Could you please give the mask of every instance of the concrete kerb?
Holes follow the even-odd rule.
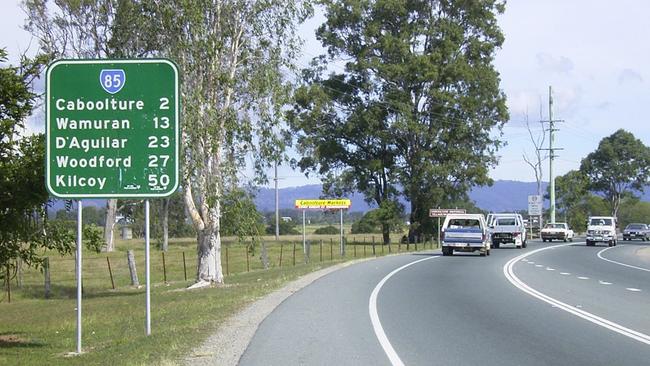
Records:
[[[322,277],[328,274],[351,265],[383,257],[409,254],[414,252],[407,253],[399,253],[378,257],[363,258],[342,263],[309,273],[264,297],[254,302],[239,312],[229,318],[200,346],[192,351],[190,355],[185,358],[182,363],[189,366],[204,366],[211,365],[236,366],[262,321],[278,306],[291,295]]]

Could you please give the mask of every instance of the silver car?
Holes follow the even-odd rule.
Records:
[[[647,224],[637,223],[632,223],[627,225],[623,232],[623,240],[628,240],[639,239],[643,241],[647,241],[650,240],[650,229]]]

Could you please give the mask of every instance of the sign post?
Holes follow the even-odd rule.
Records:
[[[177,190],[179,182],[179,162],[180,118],[179,77],[177,68],[171,61],[162,59],[134,59],[130,60],[58,60],[48,66],[46,74],[46,186],[50,194],[56,197],[79,200],[77,248],[77,353],[81,353],[81,224],[82,198],[137,198],[148,199],[145,203],[146,319],[146,334],[150,335],[149,203],[148,198],[169,196]]]
[[[306,239],[305,236],[305,217],[304,215],[305,209],[340,209],[340,252],[341,256],[345,256],[345,247],[343,237],[343,209],[349,209],[351,205],[351,199],[297,199],[295,202],[295,209],[303,209],[303,245],[305,246]]]
[[[441,217],[444,217],[450,214],[465,214],[467,210],[463,209],[444,209],[438,208],[436,209],[430,209],[429,212],[429,216],[430,218],[437,217],[438,219],[438,246],[442,245],[441,244],[441,232],[440,221]]]

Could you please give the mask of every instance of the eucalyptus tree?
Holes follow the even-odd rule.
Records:
[[[587,176],[589,183],[589,190],[602,196],[609,202],[612,215],[617,216],[622,199],[626,197],[634,197],[636,192],[643,192],[650,176],[650,148],[628,131],[620,129],[613,134],[601,140],[597,149],[581,161],[580,171]]]
[[[143,56],[151,53],[154,49],[154,29],[149,26],[150,22],[142,22],[142,18],[139,14],[142,9],[142,1],[126,0],[58,0],[53,3],[44,0],[23,0],[22,5],[27,15],[25,28],[39,41],[41,51],[52,59],[61,58],[104,58],[134,56]],[[109,199],[107,202],[104,232],[105,251],[114,251],[114,230],[116,214],[118,210],[117,199]]]
[[[286,133],[282,133],[282,108],[288,101],[293,87],[286,77],[294,69],[293,62],[299,49],[299,39],[296,26],[312,12],[309,2],[295,0],[266,0],[262,1],[240,0],[188,0],[166,4],[157,10],[165,20],[166,53],[178,64],[182,74],[182,100],[184,179],[183,190],[187,209],[197,231],[198,246],[197,287],[213,282],[222,283],[220,219],[223,213],[222,204],[225,187],[235,187],[241,178],[238,172],[251,160],[255,169],[255,177],[263,179],[268,162],[279,158],[284,148]]]
[[[303,169],[317,172],[331,180],[340,181],[359,190],[382,207],[379,201],[395,202],[398,195],[404,195],[410,202],[410,236],[421,234],[425,225],[431,225],[428,215],[429,208],[464,200],[471,186],[491,184],[487,169],[497,163],[496,151],[503,145],[500,141],[501,129],[508,117],[504,94],[499,88],[500,78],[493,65],[494,55],[505,39],[495,18],[505,10],[504,2],[496,0],[466,1],[432,0],[323,0],[326,20],[317,30],[317,37],[327,49],[327,54],[314,59],[312,66],[305,73],[304,84],[291,116],[299,147],[305,157],[298,162]],[[344,63],[342,72],[332,72],[331,61]]]

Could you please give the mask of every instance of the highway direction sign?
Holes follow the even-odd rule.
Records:
[[[171,195],[178,188],[179,144],[179,116],[180,110],[178,70],[172,62],[162,59],[134,59],[130,60],[59,60],[49,65],[46,76],[46,186],[52,195],[63,198],[132,198],[163,197]]]
[[[444,217],[450,214],[465,214],[467,210],[463,209],[430,209],[429,212],[429,217]]]

